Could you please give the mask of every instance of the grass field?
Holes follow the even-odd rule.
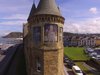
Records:
[[[85,61],[89,60],[89,58],[84,52],[84,48],[82,47],[65,47],[64,50],[64,54],[68,56],[69,58],[73,60],[77,60],[78,61],[78,60],[81,61]],[[85,75],[93,75],[89,69],[85,66],[84,67],[84,62],[79,62],[75,62],[76,65],[80,67],[83,72],[87,74]]]
[[[81,60],[86,61],[84,60],[89,60],[89,56],[88,58],[84,52],[84,48],[82,47],[65,47],[64,50],[64,54],[68,56],[70,59],[75,60]]]

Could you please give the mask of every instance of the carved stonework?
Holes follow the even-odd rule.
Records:
[[[33,23],[44,22],[55,22],[64,24],[64,18],[60,16],[50,15],[36,15],[28,22],[35,22]]]

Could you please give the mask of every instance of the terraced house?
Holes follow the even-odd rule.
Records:
[[[66,44],[66,46],[80,46],[78,47],[83,46],[87,46],[91,47],[100,46],[100,39],[99,38],[100,36],[94,35],[96,36],[92,35],[91,36],[78,34],[79,35],[70,35],[72,36],[68,35],[68,37],[66,36],[64,36],[64,44]]]

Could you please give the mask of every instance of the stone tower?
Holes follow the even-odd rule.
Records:
[[[60,11],[55,2],[55,0],[40,0],[40,1],[37,7],[36,7],[34,3],[33,4],[30,14],[28,18],[28,23],[26,24],[24,24],[24,46],[26,59],[27,71],[28,75],[64,75],[64,71],[63,58],[63,29],[64,19],[61,14]]]

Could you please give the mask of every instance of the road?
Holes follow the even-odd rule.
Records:
[[[75,75],[72,70],[73,69],[66,68],[67,70],[68,75]]]
[[[69,75],[67,71],[67,69],[64,65],[64,69],[65,75]]]
[[[64,71],[66,75],[75,75],[72,70],[73,69],[71,69],[66,66],[64,66]],[[66,65],[66,64],[67,63],[63,64]]]

